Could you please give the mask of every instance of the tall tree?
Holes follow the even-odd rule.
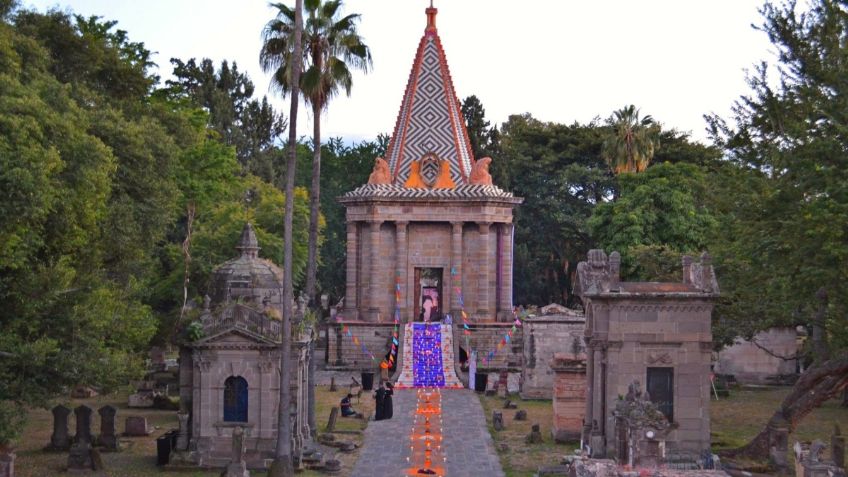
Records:
[[[471,145],[472,150],[475,158],[479,158],[488,156],[493,157],[497,156],[497,150],[499,135],[497,128],[490,126],[490,122],[485,118],[485,109],[479,99],[474,94],[462,100],[461,109],[463,114]]]
[[[260,63],[264,71],[273,73],[272,82],[282,93],[289,92],[291,103],[289,121],[288,155],[286,169],[286,194],[284,228],[284,260],[283,325],[280,349],[281,361],[280,402],[278,409],[278,430],[274,461],[269,472],[270,477],[293,477],[292,424],[288,409],[291,404],[291,382],[292,366],[291,351],[293,307],[293,251],[292,246],[294,206],[294,191],[297,155],[297,141],[296,130],[303,56],[302,40],[303,26],[303,0],[296,0],[294,12],[282,3],[273,4],[278,10],[277,17],[268,22],[263,32],[263,44],[260,54]]]
[[[360,17],[357,13],[340,16],[343,0],[305,0],[304,6],[308,15],[303,33],[303,59],[307,65],[300,81],[303,96],[312,109],[313,117],[313,155],[310,203],[309,250],[305,291],[310,303],[314,304],[318,258],[318,234],[320,210],[321,141],[320,117],[331,99],[343,90],[349,96],[352,88],[352,69],[368,71],[372,63],[370,50],[358,33],[357,26]],[[290,63],[293,57],[291,42],[274,41],[264,43],[262,54],[264,58],[275,57],[282,63]],[[294,12],[283,4],[275,4],[281,12],[274,21],[279,24],[269,25],[269,29],[281,32],[293,31]],[[289,90],[293,85],[279,83],[280,89]],[[288,67],[284,64],[276,65],[276,69],[284,71]],[[275,75],[275,81],[286,80],[285,76]]]
[[[763,310],[771,315],[769,320],[760,320],[763,327],[786,317],[812,328],[824,322],[832,326],[822,338],[835,337],[844,326],[848,302],[848,285],[843,264],[848,261],[848,154],[848,62],[848,10],[843,0],[813,0],[801,6],[792,1],[776,4],[768,1],[761,9],[763,24],[757,28],[767,34],[777,52],[777,79],[763,62],[747,79],[751,92],[736,101],[730,123],[717,116],[706,117],[713,137],[731,161],[761,176],[764,186],[739,206],[738,215],[745,218],[745,230],[726,239],[733,242],[737,254],[749,265],[735,270],[739,283],[756,284],[756,300],[773,305]],[[764,459],[768,457],[771,428],[786,427],[792,432],[805,414],[848,387],[848,354],[845,349],[832,349],[829,360],[825,353],[805,372],[764,429],[738,453]],[[817,297],[827,296],[826,307]]]
[[[650,163],[659,144],[659,136],[660,128],[650,115],[640,117],[640,111],[633,105],[629,105],[615,112],[608,122],[612,130],[603,143],[602,155],[612,171],[617,174],[624,172],[640,172],[645,170]]]

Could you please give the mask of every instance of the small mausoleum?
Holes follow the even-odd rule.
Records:
[[[626,463],[653,453],[659,461],[665,452],[686,453],[697,458],[710,448],[710,370],[712,351],[711,316],[719,291],[710,258],[705,252],[699,264],[686,255],[682,260],[682,281],[675,283],[641,282],[620,282],[620,253],[612,252],[609,257],[601,250],[590,250],[587,261],[579,263],[575,292],[580,296],[585,308],[586,376],[588,392],[584,419],[583,442],[590,446],[593,457],[615,457],[617,461]],[[645,418],[645,409],[659,411],[652,422]],[[632,419],[628,410],[637,409],[640,419]],[[635,424],[649,427],[633,430]]]
[[[221,467],[229,463],[232,456],[232,437],[237,428],[242,428],[246,450],[245,460],[249,468],[266,468],[274,456],[277,434],[280,380],[280,345],[282,325],[282,270],[270,261],[259,257],[260,248],[252,226],[247,223],[237,244],[238,256],[215,268],[199,320],[202,332],[200,337],[186,343],[181,350],[180,363],[181,430],[177,442],[177,455],[182,463],[191,463],[206,467]],[[292,422],[293,450],[296,456],[310,434],[307,417],[308,399],[309,335],[293,336],[292,347],[292,401],[284,407]]]
[[[450,331],[450,324],[494,324],[491,333],[479,328],[473,339],[491,339],[493,343],[512,323],[513,209],[523,201],[493,184],[488,170],[492,159],[474,157],[442,44],[436,28],[437,8],[426,8],[427,24],[417,50],[393,134],[384,159],[377,157],[368,182],[338,199],[346,209],[347,236],[346,263],[346,292],[340,320],[356,339],[356,344],[349,343],[342,332],[330,333],[329,364],[365,368],[375,365],[367,349],[385,353],[395,341],[403,348],[394,326],[396,320],[401,328],[413,323],[440,322]],[[453,355],[467,358],[467,351],[455,344]]]

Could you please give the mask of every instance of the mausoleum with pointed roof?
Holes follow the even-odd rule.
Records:
[[[494,185],[488,169],[492,159],[474,157],[442,43],[436,26],[437,8],[426,8],[426,27],[417,49],[390,143],[385,158],[377,158],[367,184],[343,195],[339,200],[346,208],[347,234],[347,280],[343,318],[352,322],[391,323],[398,312],[402,324],[421,320],[425,310],[438,319],[449,314],[458,321],[462,311],[474,322],[482,323],[509,320],[512,314],[513,210],[522,200]]]

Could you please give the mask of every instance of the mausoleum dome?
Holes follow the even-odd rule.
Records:
[[[262,308],[267,305],[278,307],[281,303],[281,294],[283,278],[283,270],[268,259],[259,258],[258,253],[260,249],[254,229],[250,223],[246,223],[236,248],[239,252],[239,256],[224,263],[213,271],[209,289],[209,293],[213,306],[217,306],[239,302],[255,308]]]

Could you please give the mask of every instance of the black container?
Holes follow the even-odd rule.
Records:
[[[474,387],[475,391],[480,392],[485,392],[487,386],[488,374],[486,373],[475,373],[475,380]]]
[[[172,430],[157,438],[156,442],[157,446],[157,466],[163,466],[169,464],[170,454],[172,449],[177,435],[177,430]]]
[[[373,389],[374,375],[376,373],[370,372],[362,372],[361,375],[362,389],[366,391],[370,391]]]

